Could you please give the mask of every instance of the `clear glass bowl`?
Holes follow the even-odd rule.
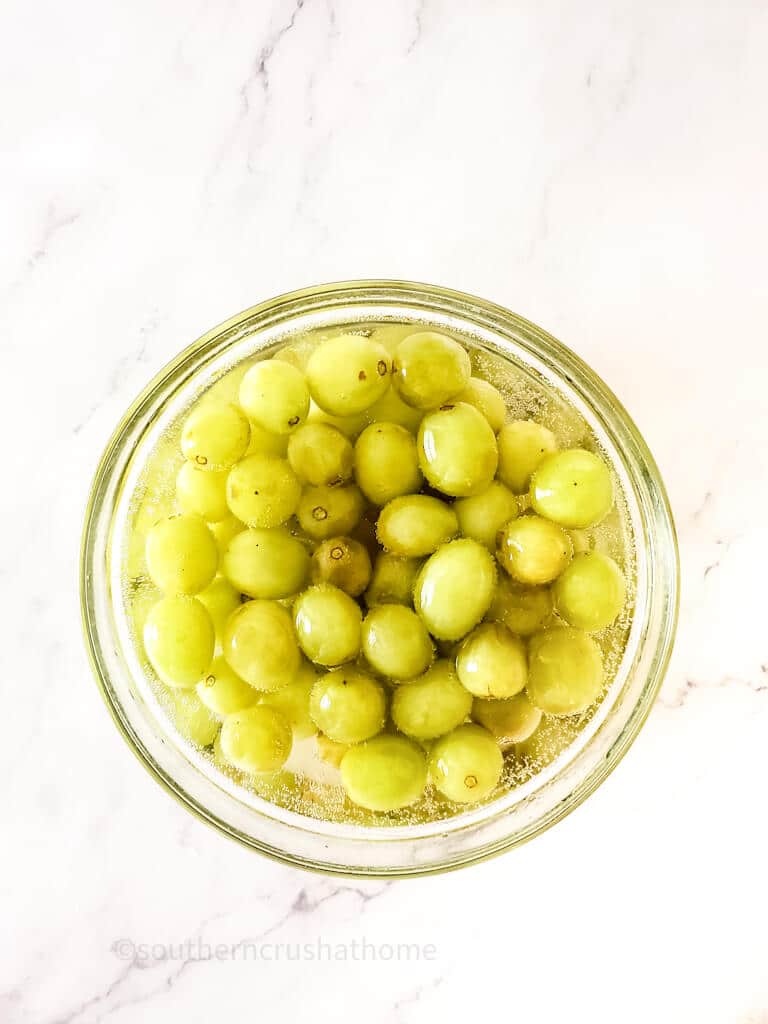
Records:
[[[545,331],[509,311],[472,296],[432,286],[396,281],[362,281],[327,285],[289,293],[254,306],[205,334],[159,373],[127,411],[109,442],[97,470],[87,508],[82,546],[81,597],[84,632],[95,675],[113,719],[137,757],[162,785],[198,817],[258,852],[301,867],[354,876],[419,875],[456,868],[502,852],[539,834],[569,813],[603,781],[625,753],[649,713],[670,656],[677,616],[679,567],[675,534],[667,497],[654,460],[630,417],[610,390],[587,365]],[[212,769],[207,759],[180,743],[141,685],[143,674],[129,635],[121,597],[121,538],[127,522],[127,499],[161,432],[207,385],[246,357],[270,350],[301,332],[373,321],[406,322],[459,333],[471,345],[510,362],[532,379],[556,391],[583,416],[611,461],[623,488],[636,554],[635,612],[626,650],[606,698],[572,745],[542,772],[494,801],[448,819],[420,825],[373,827],[319,821],[274,805],[236,786]]]

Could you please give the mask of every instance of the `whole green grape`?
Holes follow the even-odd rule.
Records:
[[[537,468],[531,479],[530,490],[531,505],[538,514],[564,527],[582,529],[594,525],[604,519],[613,505],[613,485],[610,472],[604,461],[591,452],[581,449],[571,449],[548,456]]]
[[[418,558],[432,553],[458,534],[458,520],[452,507],[439,499],[426,495],[408,495],[396,498],[383,507],[377,522],[377,535],[380,543],[388,551],[394,554],[411,558]]]
[[[293,740],[291,727],[285,716],[275,708],[259,704],[234,712],[225,718],[221,731],[220,749],[225,760],[240,771],[250,774],[274,772],[281,768],[290,754]]]
[[[442,660],[435,663],[426,673],[403,686],[397,686],[392,698],[391,713],[393,722],[400,731],[414,739],[425,741],[434,739],[451,731],[464,722],[470,713],[472,705],[472,696],[459,681],[453,666],[450,661]]]
[[[422,410],[411,407],[402,400],[394,387],[390,387],[379,400],[368,409],[365,414],[368,424],[383,422],[395,424],[403,427],[413,434],[416,433],[423,414]]]
[[[249,526],[261,528],[269,528],[283,525],[297,510],[301,495],[301,486],[287,460],[273,456],[261,455],[251,455],[237,464],[230,470],[227,480],[227,501],[230,509],[234,515]]]
[[[412,434],[405,428],[392,423],[374,423],[365,429],[356,440],[354,451],[354,464],[356,481],[365,497],[374,504],[381,506],[399,496],[417,492],[423,483],[416,443]]]
[[[313,585],[303,592],[295,602],[293,610],[296,633],[302,649],[311,662],[324,666],[336,666],[355,659],[360,651],[362,613],[356,602],[340,589],[327,583]]]
[[[218,719],[212,713],[200,700],[194,691],[186,690],[174,690],[172,694],[172,717],[177,730],[183,738],[196,746],[205,747],[213,743],[217,738],[220,726]]]
[[[347,416],[334,416],[322,409],[314,401],[310,401],[310,410],[308,418],[308,423],[328,425],[336,429],[352,441],[368,424],[367,411]]]
[[[506,416],[506,407],[504,399],[498,389],[484,379],[476,377],[471,377],[466,386],[453,400],[458,403],[464,403],[474,406],[487,420],[494,434],[498,434],[504,424]]]
[[[420,424],[418,435],[419,464],[426,479],[436,489],[451,496],[462,497],[478,494],[489,487],[496,472],[498,456],[495,436],[486,418],[473,406],[462,403],[444,406],[425,415]]]
[[[268,692],[279,689],[294,680],[302,662],[300,650],[294,633],[292,619],[288,611],[275,601],[263,600],[253,600],[244,604],[229,617],[225,630],[223,648],[224,657],[237,674],[256,689]]]
[[[584,633],[569,626],[548,630],[534,636],[531,640],[529,656],[529,675],[526,692],[531,703],[547,715],[572,715],[586,710],[600,695],[604,682],[603,662],[600,649],[593,639]]]
[[[152,666],[163,681],[172,686],[190,689],[204,676],[213,658],[215,641],[213,624],[207,611],[197,599],[185,596],[161,598],[150,610],[145,621],[143,633],[145,651]]]
[[[283,713],[290,724],[296,739],[305,739],[316,734],[317,729],[310,715],[310,703],[311,691],[318,677],[313,666],[305,662],[300,669],[296,679],[291,683],[277,691],[264,695],[261,700],[262,705],[269,705]]]
[[[231,539],[246,528],[245,524],[234,516],[230,515],[227,518],[218,522],[209,524],[209,529],[214,537],[219,555],[219,561],[222,558]]]
[[[229,403],[219,403],[209,400],[199,404],[192,410],[183,424],[181,436],[181,448],[185,458],[201,468],[218,471],[230,469],[244,454],[249,444],[250,433],[248,420],[237,407]]]
[[[199,469],[191,462],[183,462],[176,478],[176,500],[180,512],[199,516],[210,523],[226,519],[230,514],[226,498],[226,486],[227,472],[207,471]]]
[[[501,700],[475,698],[472,705],[472,718],[491,732],[503,749],[527,740],[539,726],[542,718],[542,712],[533,706],[523,692],[510,698]]]
[[[470,378],[471,368],[469,357],[464,348],[451,338],[435,332],[418,332],[408,336],[397,345],[393,362],[393,384],[402,400],[408,405],[421,410],[433,409],[453,398],[466,387]]]
[[[393,681],[413,679],[427,670],[434,657],[434,646],[424,625],[414,611],[400,604],[381,604],[371,609],[366,616],[362,626],[362,650],[368,662],[375,671]]]
[[[421,559],[395,555],[382,551],[376,558],[369,587],[365,592],[364,599],[369,608],[382,604],[394,603],[408,606],[412,604],[413,587],[422,563]]]
[[[325,540],[336,536],[347,535],[354,530],[360,521],[364,507],[363,497],[359,489],[354,485],[331,487],[306,487],[302,493],[296,510],[299,523],[303,530],[314,540]]]
[[[413,742],[401,736],[391,735],[381,735],[350,748],[343,756],[340,766],[343,786],[350,799],[357,805],[372,811],[383,812],[393,811],[414,804],[423,795],[427,778],[426,761],[423,751]]]
[[[382,730],[386,716],[386,697],[382,685],[366,673],[351,666],[345,666],[320,677],[313,686],[310,701],[310,714],[316,726],[329,738],[337,743],[352,744],[361,742],[374,736]]]
[[[294,472],[301,480],[314,486],[336,485],[347,480],[352,476],[353,464],[353,450],[351,442],[337,429],[327,424],[319,423],[308,423],[301,427],[291,436],[288,446],[288,460]]]
[[[495,551],[497,533],[518,514],[518,501],[514,494],[503,484],[498,481],[492,481],[488,487],[476,495],[459,499],[453,505],[462,535],[476,540],[493,552]]]
[[[497,559],[509,575],[521,584],[538,585],[548,583],[557,578],[570,562],[572,555],[572,543],[567,533],[555,523],[537,516],[526,515],[508,523],[500,533],[497,542]]]
[[[242,593],[255,598],[278,599],[288,597],[299,592],[305,584],[309,571],[310,557],[304,545],[285,528],[280,527],[271,529],[258,529],[250,528],[239,533],[230,541],[222,561],[222,570],[227,579]]]
[[[484,616],[491,602],[496,581],[496,572],[493,558],[484,546],[471,539],[460,539],[446,544],[428,559],[420,571],[414,587],[414,606],[429,631],[435,638],[443,640],[458,640],[468,633]]]
[[[599,630],[613,623],[622,610],[626,597],[626,583],[622,571],[614,560],[598,552],[577,555],[554,584],[555,607],[559,615],[572,626],[588,631]]]
[[[330,583],[355,598],[364,591],[370,581],[372,570],[369,553],[360,542],[347,537],[335,537],[321,543],[312,555],[311,564],[311,578],[313,583]]]
[[[313,353],[307,365],[307,376],[313,400],[324,410],[334,416],[348,416],[362,413],[375,403],[389,388],[391,373],[391,361],[387,351],[380,345],[359,335],[345,334],[324,342]]]
[[[456,667],[459,680],[466,689],[476,697],[503,699],[512,697],[524,689],[528,677],[527,654],[525,644],[500,623],[484,623],[476,628],[463,642],[456,658]]]
[[[243,458],[255,454],[276,456],[282,458],[286,457],[290,435],[286,434],[276,434],[266,429],[254,421],[250,421],[250,441]]]
[[[214,579],[211,584],[198,594],[197,598],[207,610],[213,623],[216,638],[218,642],[222,642],[226,623],[230,615],[241,606],[241,592],[235,589],[225,577],[219,576]]]
[[[295,367],[281,360],[271,359],[259,362],[249,368],[242,380],[239,391],[239,403],[250,419],[272,433],[280,435],[292,432],[307,420],[309,409],[309,389],[303,373]]]
[[[501,428],[497,438],[499,459],[498,470],[498,478],[517,494],[524,494],[528,489],[532,474],[546,456],[558,450],[555,435],[548,428],[531,420],[516,420],[508,423]]]
[[[222,717],[255,704],[259,698],[259,692],[239,677],[229,665],[223,657],[217,657],[213,661],[204,677],[197,683],[196,692],[199,699],[213,714]]]
[[[147,533],[145,553],[148,572],[153,582],[166,593],[192,595],[204,589],[212,580],[216,572],[218,561],[218,554],[214,538],[203,520],[196,516],[175,515],[156,523]]]
[[[436,788],[448,799],[460,803],[471,803],[481,801],[491,794],[499,782],[503,766],[503,757],[495,739],[487,730],[477,725],[462,725],[437,740],[431,749],[428,760],[429,775]]]
[[[537,632],[543,628],[551,617],[553,609],[553,597],[549,587],[530,587],[517,583],[504,573],[499,577],[491,605],[486,616],[486,620],[503,623],[513,634],[525,637]]]

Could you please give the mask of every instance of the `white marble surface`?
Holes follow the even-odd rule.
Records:
[[[768,1011],[766,783],[768,779],[768,647],[763,576],[768,569],[768,458],[766,313],[768,5],[763,2],[418,0],[320,0],[7,1],[0,40],[2,244],[0,248],[3,473],[2,656],[0,1019],[4,1024],[169,1024],[210,1019],[427,1022],[493,1015],[536,1022],[766,1024]],[[685,586],[678,646],[663,694],[633,750],[599,792],[559,827],[515,853],[451,876],[389,884],[330,881],[273,864],[233,845],[184,813],[143,772],[113,729],[90,675],[80,638],[76,584],[79,534],[90,478],[105,438],[128,401],[170,356],[205,329],[259,299],[302,284],[376,275],[432,281],[483,294],[543,324],[593,364],[636,416],[666,476],[680,531]],[[417,963],[206,960],[183,943],[235,943],[262,941],[435,945],[435,956]],[[168,958],[133,953],[122,942],[171,946]]]

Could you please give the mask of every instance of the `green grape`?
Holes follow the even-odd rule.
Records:
[[[600,649],[593,639],[581,631],[566,626],[545,631],[534,636],[531,640],[529,659],[529,675],[526,693],[531,703],[546,714],[555,715],[572,715],[586,710],[597,698],[602,690],[604,681],[603,663]]]
[[[434,657],[434,646],[424,625],[414,611],[400,604],[380,604],[369,611],[362,625],[362,650],[369,664],[379,673],[395,681],[412,679],[426,671]]]
[[[209,613],[197,599],[185,596],[163,598],[154,605],[147,616],[143,630],[144,645],[149,661],[161,679],[169,685],[184,688],[193,687],[206,672],[213,658],[215,641],[213,624]]]
[[[246,529],[245,524],[234,516],[230,515],[227,518],[218,522],[209,524],[209,528],[214,537],[219,555],[220,561],[223,556],[231,539],[239,533]]]
[[[361,519],[364,507],[363,497],[359,489],[354,485],[331,487],[306,487],[302,493],[297,507],[297,518],[302,529],[314,540],[325,540],[336,536],[347,535],[355,529]]]
[[[514,636],[501,623],[486,623],[477,627],[463,642],[456,658],[456,667],[459,679],[465,688],[476,697],[503,699],[512,697],[524,689],[528,674],[526,647],[519,638]]]
[[[520,636],[528,636],[540,630],[548,622],[553,610],[553,599],[551,591],[548,587],[527,587],[517,583],[504,574],[499,578],[491,605],[486,616],[487,620],[502,623],[513,633]]]
[[[471,377],[466,386],[453,400],[458,403],[464,403],[474,406],[487,420],[494,434],[498,434],[504,424],[506,416],[506,407],[504,399],[498,389],[487,381],[477,377]]]
[[[227,715],[221,730],[220,750],[225,760],[239,770],[249,774],[274,772],[281,768],[290,754],[293,740],[291,727],[285,716],[275,708],[258,704]]]
[[[575,739],[579,730],[579,720],[572,718],[560,718],[543,715],[538,727],[528,738],[515,745],[515,755],[522,758],[538,770],[543,769],[558,757]]]
[[[369,608],[384,604],[411,605],[414,584],[422,563],[420,559],[406,557],[382,552],[376,557],[370,584],[364,595],[365,602]]]
[[[317,729],[310,715],[310,697],[312,689],[318,677],[316,672],[310,664],[304,663],[300,669],[296,679],[291,683],[279,690],[264,696],[261,701],[262,705],[268,705],[283,713],[291,725],[295,739],[304,739],[316,734]]]
[[[475,698],[472,705],[472,718],[491,732],[503,749],[522,742],[529,738],[538,727],[542,718],[542,712],[532,705],[524,693],[519,693],[511,698],[503,700],[492,700]]]
[[[308,423],[296,431],[291,437],[288,446],[288,460],[294,472],[301,480],[314,486],[335,485],[347,480],[352,476],[353,462],[353,450],[350,441],[339,431],[330,425],[319,423]]]
[[[305,584],[309,569],[310,556],[301,541],[294,537],[284,528],[262,529],[249,528],[238,534],[232,539],[225,553],[222,565],[222,572],[240,592],[255,598],[278,599],[288,597],[299,592]]]
[[[380,399],[366,411],[365,415],[369,424],[384,422],[399,425],[415,435],[424,412],[408,405],[402,400],[394,387],[390,387]]]
[[[354,451],[354,461],[356,481],[364,495],[373,504],[381,506],[399,496],[417,492],[423,483],[415,439],[411,433],[403,427],[390,423],[375,423],[365,429],[356,440]]]
[[[360,651],[362,614],[356,602],[340,589],[327,583],[310,586],[296,601],[293,609],[295,626],[299,643],[306,656],[314,663],[325,666],[336,666],[355,659]]]
[[[176,500],[178,508],[183,513],[199,516],[210,523],[226,519],[230,514],[226,498],[227,471],[206,471],[199,469],[191,462],[183,462],[176,478]]]
[[[211,581],[216,573],[218,556],[215,540],[203,520],[195,516],[175,515],[157,523],[148,531],[145,550],[148,573],[155,584],[167,593],[193,595],[205,588]]]
[[[284,458],[287,453],[289,439],[292,435],[272,433],[254,421],[250,421],[250,440],[249,445],[244,454],[244,458],[255,454],[276,456]]]
[[[458,520],[452,507],[439,499],[426,495],[408,495],[395,498],[382,509],[377,522],[377,536],[383,547],[393,554],[416,558],[432,553],[458,533]]]
[[[557,450],[557,444],[554,434],[547,428],[540,424],[530,420],[517,420],[504,425],[498,435],[498,452],[499,456],[498,477],[504,483],[516,494],[524,494],[528,489],[532,473],[546,456]]]
[[[311,563],[311,578],[313,583],[327,582],[339,588],[352,597],[356,597],[364,591],[370,581],[372,570],[370,557],[365,547],[358,541],[343,536],[324,541],[313,553]]]
[[[223,657],[217,657],[211,664],[206,674],[196,687],[196,692],[199,699],[213,714],[222,717],[251,706],[259,700],[259,692],[239,677],[229,665]]]
[[[310,701],[310,713],[315,725],[328,737],[338,743],[353,744],[370,738],[380,732],[384,725],[386,714],[386,700],[383,686],[366,673],[349,666],[328,673],[317,680],[312,689]]]
[[[408,336],[397,345],[393,362],[393,384],[403,401],[414,408],[425,410],[436,408],[453,398],[465,388],[470,378],[471,369],[469,357],[464,348],[451,338],[435,332],[418,332]]]
[[[368,425],[367,412],[348,416],[334,416],[320,408],[315,402],[311,401],[308,423],[328,425],[336,429],[349,439],[353,439]]]
[[[477,409],[464,403],[444,406],[424,416],[418,432],[419,463],[426,479],[433,487],[448,495],[462,497],[479,494],[488,488],[496,472],[498,456],[495,436],[487,420]]]
[[[287,434],[297,429],[307,418],[309,410],[309,390],[303,373],[295,367],[281,360],[271,359],[257,363],[248,369],[240,384],[239,395],[240,405],[250,418],[266,430],[278,435]]]
[[[269,692],[281,688],[294,680],[301,664],[301,656],[294,632],[291,617],[288,611],[276,602],[265,600],[248,601],[230,616],[225,630],[223,647],[224,657],[237,674],[256,689]]]
[[[484,616],[491,602],[496,580],[496,572],[492,555],[481,545],[472,539],[459,539],[443,546],[425,562],[417,578],[414,589],[414,607],[433,636],[443,640],[458,640],[471,630]]]
[[[597,455],[582,449],[571,449],[548,456],[537,468],[531,479],[530,492],[532,506],[537,513],[565,527],[581,529],[594,525],[604,519],[613,505],[613,486],[610,471],[606,465]]]
[[[436,741],[430,752],[428,762],[430,777],[436,788],[448,799],[460,803],[469,803],[481,801],[491,794],[499,782],[503,766],[503,756],[493,736],[485,728],[470,724],[460,726]]]
[[[277,457],[257,454],[245,458],[230,470],[227,481],[227,500],[232,513],[249,526],[264,528],[280,526],[297,511],[301,494],[301,486],[287,460]]]
[[[392,811],[414,804],[423,794],[427,779],[426,762],[424,754],[415,743],[401,736],[382,735],[351,748],[345,754],[341,762],[342,783],[347,794],[354,803],[371,811],[384,812]]]
[[[577,555],[554,585],[555,606],[559,615],[571,625],[587,631],[599,630],[609,625],[617,618],[623,607],[626,596],[626,584],[622,571],[614,560],[597,552]]]
[[[221,576],[214,579],[212,583],[197,595],[197,599],[207,610],[213,623],[216,638],[219,642],[223,637],[226,624],[230,615],[241,606],[241,592],[235,589],[228,580]]]
[[[207,470],[227,470],[243,456],[248,446],[250,433],[248,420],[235,405],[228,403],[218,403],[209,399],[195,407],[185,421],[181,432],[181,449],[186,459]]]
[[[497,558],[508,574],[518,582],[533,585],[541,585],[556,579],[569,563],[572,556],[572,543],[567,533],[554,523],[537,516],[527,515],[510,522],[500,533],[497,542]]]
[[[386,350],[378,344],[358,335],[346,334],[324,342],[315,351],[310,358],[307,367],[307,376],[313,399],[322,409],[334,416],[348,416],[362,413],[375,403],[388,389],[391,375],[391,360]]]
[[[431,740],[448,733],[465,721],[472,707],[472,696],[460,683],[450,661],[440,660],[423,675],[405,685],[397,687],[392,698],[391,715],[395,726],[402,732],[416,740]]]
[[[496,538],[498,533],[505,524],[518,515],[518,500],[504,484],[494,480],[486,489],[474,496],[463,498],[456,501],[453,507],[456,513],[462,535],[484,544],[491,552],[495,552]]]
[[[207,707],[201,702],[196,693],[186,690],[172,691],[173,709],[173,718],[177,731],[189,742],[197,746],[204,747],[208,746],[216,740],[219,732],[220,723]]]
[[[330,739],[322,733],[318,733],[316,737],[317,752],[320,759],[338,769],[344,756],[351,747],[349,744],[338,743]]]

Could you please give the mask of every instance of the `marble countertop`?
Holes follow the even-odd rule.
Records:
[[[768,569],[768,347],[766,343],[768,4],[744,0],[551,2],[547,0],[398,0],[386,5],[347,0],[69,2],[8,0],[0,48],[4,105],[0,129],[2,429],[1,682],[5,725],[0,760],[4,826],[0,847],[0,1020],[5,1024],[170,1024],[217,1019],[428,1023],[497,1014],[538,1022],[752,1024],[768,1023],[767,916],[768,647],[763,575]],[[472,291],[518,311],[566,341],[608,381],[637,419],[666,477],[680,534],[684,586],[679,639],[664,690],[634,748],[602,788],[557,828],[515,852],[453,875],[393,883],[330,880],[271,863],[227,841],[184,812],[143,772],[115,731],[93,683],[81,641],[77,584],[79,534],[89,482],[106,437],[129,401],[167,360],[204,330],[259,299],[305,284],[365,276],[410,277]],[[247,944],[327,943],[334,952],[291,961],[215,953]],[[418,945],[420,958],[386,960],[386,945]]]

